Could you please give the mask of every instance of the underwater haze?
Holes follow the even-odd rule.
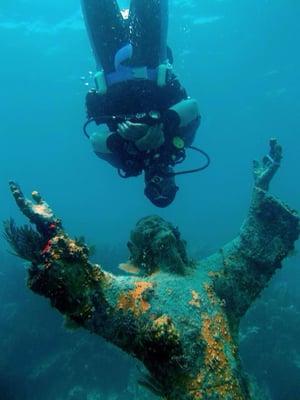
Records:
[[[27,194],[38,189],[63,220],[66,230],[73,235],[83,235],[91,246],[95,246],[95,259],[112,272],[118,273],[117,266],[128,257],[126,245],[131,230],[139,219],[150,214],[158,214],[179,227],[193,257],[199,258],[211,253],[236,235],[248,209],[252,185],[252,160],[265,154],[270,137],[276,137],[284,148],[283,164],[270,190],[296,209],[300,209],[300,51],[300,1],[293,0],[170,0],[169,44],[173,50],[175,71],[190,95],[199,101],[202,117],[195,144],[209,153],[212,159],[211,167],[201,174],[184,175],[177,178],[180,189],[174,203],[166,209],[156,209],[143,195],[143,178],[121,179],[114,168],[95,156],[81,129],[86,118],[85,95],[92,86],[95,65],[78,0],[0,0],[0,150],[0,220],[14,218],[18,222],[23,222],[8,189],[8,182],[13,179],[19,183]],[[0,400],[137,400],[154,398],[135,383],[140,371],[134,361],[99,338],[85,332],[65,330],[61,316],[49,306],[47,301],[30,293],[25,284],[26,269],[23,262],[9,254],[7,242],[0,238]],[[247,314],[241,328],[241,349],[244,364],[263,400],[300,400],[300,256],[296,253],[287,260],[268,288]],[[202,161],[197,154],[191,153],[181,169],[197,167]],[[119,1],[122,7],[128,6],[128,1]]]

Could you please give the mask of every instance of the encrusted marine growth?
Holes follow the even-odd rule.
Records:
[[[239,321],[266,285],[283,260],[293,249],[299,234],[299,217],[296,212],[267,193],[268,186],[281,161],[281,147],[272,139],[270,154],[259,163],[254,164],[255,185],[250,210],[238,236],[218,252],[194,265],[189,261],[185,246],[177,229],[158,217],[149,217],[140,221],[131,235],[129,246],[132,255],[126,267],[135,274],[128,276],[115,276],[104,271],[100,266],[92,264],[88,258],[88,248],[81,242],[71,239],[64,231],[60,221],[36,192],[32,195],[35,203],[25,199],[19,187],[11,182],[11,189],[20,209],[37,228],[40,248],[29,269],[28,285],[34,291],[49,298],[52,304],[71,321],[105,338],[142,361],[149,372],[140,382],[164,400],[251,400],[250,388],[241,368],[238,349],[238,333]],[[9,230],[9,241],[18,253],[17,243],[28,240],[27,230],[14,229]]]

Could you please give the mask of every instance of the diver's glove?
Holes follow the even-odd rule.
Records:
[[[165,139],[163,129],[163,124],[160,124],[148,127],[147,133],[142,137],[138,140],[134,142],[139,151],[146,151],[156,149],[163,145],[165,141]]]
[[[118,125],[118,129],[117,131],[122,138],[127,141],[132,141],[134,142],[139,139],[146,135],[149,127],[148,125],[139,123],[135,123],[128,121],[126,121],[119,124]]]
[[[125,140],[134,142],[136,147],[140,151],[145,151],[152,150],[158,148],[163,145],[165,140],[163,130],[163,124],[159,124],[151,126],[146,124],[134,123],[127,121],[118,125],[118,132],[121,137]]]

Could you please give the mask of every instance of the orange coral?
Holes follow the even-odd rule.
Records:
[[[204,399],[202,390],[201,390],[204,380],[204,376],[203,372],[200,372],[195,378],[188,382],[187,389],[188,387],[189,395],[195,400],[200,400]]]
[[[118,309],[127,310],[131,311],[137,316],[142,314],[149,310],[150,305],[144,298],[145,292],[153,287],[153,283],[143,281],[135,282],[135,288],[132,290],[121,294],[119,298],[118,305],[117,304]]]
[[[210,378],[214,385],[208,390],[208,395],[213,392],[218,393],[221,398],[228,396],[235,400],[243,400],[243,396],[240,389],[238,380],[235,376],[226,353],[230,348],[233,353],[235,351],[235,347],[229,331],[228,323],[226,319],[222,314],[219,313],[211,317],[207,314],[202,315],[203,322],[202,329],[202,336],[206,343],[205,360],[206,370],[210,372]]]

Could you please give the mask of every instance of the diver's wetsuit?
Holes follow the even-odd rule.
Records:
[[[162,116],[166,115],[164,124],[165,144],[159,149],[163,155],[165,163],[170,164],[169,158],[178,153],[172,143],[172,139],[177,135],[185,138],[185,147],[192,144],[196,131],[199,125],[199,120],[194,121],[190,126],[179,129],[173,126],[172,119],[168,120],[166,112],[171,106],[188,97],[186,93],[173,74],[169,79],[167,85],[161,88],[151,81],[129,81],[116,84],[109,89],[106,95],[100,95],[95,91],[91,91],[87,96],[87,101],[88,117],[94,119],[96,123],[100,123],[102,115],[129,115],[139,113],[150,112],[154,110],[159,112]],[[110,137],[109,146],[113,154],[97,155],[115,166],[127,172],[128,176],[135,176],[142,172],[144,164],[145,154],[141,152],[134,153],[126,151],[126,143],[119,135]],[[135,168],[129,171],[126,165],[129,160],[135,161]],[[117,128],[117,122],[108,124],[110,131],[116,132]],[[132,161],[128,163],[132,166]]]
[[[184,139],[185,147],[191,145],[200,122],[200,116],[184,127],[180,127],[174,121],[174,115],[168,112],[170,107],[188,98],[187,93],[171,70],[167,71],[165,85],[158,85],[157,79],[118,79],[112,84],[108,84],[105,93],[93,90],[88,93],[86,100],[88,117],[94,119],[96,123],[100,125],[102,116],[125,115],[133,115],[157,110],[162,117],[165,142],[156,152],[141,152],[137,151],[117,133],[118,124],[113,122],[107,124],[111,132],[115,132],[109,139],[107,143],[111,154],[96,153],[100,158],[104,159],[125,172],[125,176],[137,176],[144,170],[147,176],[147,171],[159,154],[159,163],[165,166],[175,164],[182,156],[183,148],[179,152],[172,143],[173,138],[177,135]],[[146,69],[155,75],[159,66],[171,58],[170,51],[167,46],[168,12],[168,0],[132,0],[128,20],[123,18],[116,0],[81,0],[83,12],[98,68],[103,70],[108,83],[111,75],[115,74],[120,65],[116,66],[116,54],[130,43],[132,50],[131,56],[123,59],[121,67]]]

